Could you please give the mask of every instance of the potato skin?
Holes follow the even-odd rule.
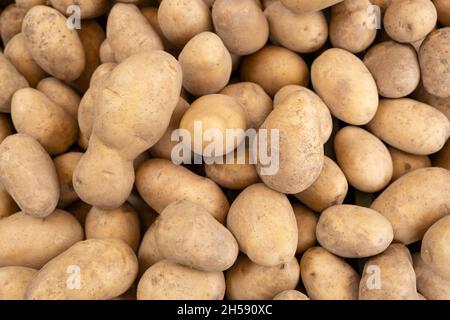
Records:
[[[296,254],[300,254],[316,244],[317,241],[316,236],[316,227],[318,220],[318,216],[313,212],[299,203],[291,203],[296,219],[297,223],[298,235],[298,240]]]
[[[6,138],[0,146],[0,181],[21,209],[21,210],[30,215],[36,217],[43,218],[51,214],[54,210],[56,206],[60,195],[58,179],[54,165],[50,157],[40,144],[36,140],[29,136],[24,134],[15,134]]]
[[[0,22],[1,38],[5,47],[11,39],[17,34],[20,33],[22,22],[24,18],[26,11],[22,8],[14,4],[11,4],[5,8],[2,12],[0,16]]]
[[[56,209],[52,214],[47,217],[42,219],[29,216],[23,212],[19,212],[0,220],[0,243],[2,250],[0,253],[0,266],[19,266],[39,269],[52,259],[67,249],[75,243],[82,240],[84,235],[82,228],[76,219],[70,214],[62,210]]]
[[[15,0],[16,6],[24,9],[27,11],[33,7],[33,6],[40,5],[45,5],[47,1],[48,0]]]
[[[57,157],[53,159],[60,186],[60,196],[58,204],[58,207],[62,208],[66,207],[78,199],[78,195],[74,191],[72,183],[72,177],[76,166],[81,158],[83,154],[79,152],[68,152]]]
[[[355,270],[342,259],[332,254],[320,247],[314,247],[307,250],[303,255],[300,262],[301,277],[309,298],[313,300],[358,300],[358,289],[359,277]]]
[[[0,300],[23,300],[26,288],[29,283],[38,271],[34,269],[23,267],[14,266],[10,267],[6,267],[0,268]]]
[[[442,217],[449,214],[450,202],[450,171],[440,168],[421,168],[406,174],[395,181],[378,196],[372,204],[371,208],[381,213],[391,222],[394,232],[394,239],[398,242],[408,245],[421,239],[429,227]]]
[[[11,109],[11,103],[12,97],[16,91],[29,86],[27,81],[17,70],[11,62],[7,59],[3,53],[0,53],[0,112],[5,112],[9,113]]]
[[[285,290],[276,295],[273,299],[274,300],[310,300],[307,296],[299,291],[295,290]]]
[[[197,270],[177,264],[168,260],[163,260],[150,267],[144,274],[139,282],[137,290],[137,300],[222,300],[225,293],[225,280],[222,272],[207,272]]]
[[[393,164],[393,172],[392,181],[396,180],[405,174],[411,171],[421,168],[431,167],[431,159],[427,156],[415,155],[407,153],[391,147],[387,147],[391,156]]]
[[[106,63],[110,62],[114,63],[116,62],[114,52],[109,43],[108,39],[106,38],[102,43],[99,50],[99,54],[100,60],[102,63]]]
[[[20,211],[20,209],[1,183],[0,184],[0,219],[7,217],[16,212]]]
[[[434,272],[430,268],[422,259],[420,253],[413,254],[413,263],[415,274],[416,274],[417,290],[425,296],[429,300],[446,300],[450,299],[450,281],[444,279]]]
[[[436,8],[438,16],[438,19],[441,24],[447,27],[450,26],[450,3],[445,0],[433,0],[433,3]]]
[[[440,98],[433,95],[427,92],[424,87],[422,83],[420,83],[418,87],[411,97],[414,99],[429,105],[437,109],[443,113],[449,120],[450,122],[450,97],[448,98]]]
[[[13,127],[11,119],[9,116],[10,115],[0,113],[0,143],[7,137],[12,134],[13,134]]]
[[[37,84],[36,89],[45,94],[47,97],[72,116],[72,118],[77,119],[77,115],[79,106],[81,99],[77,92],[69,86],[63,82],[55,78],[50,77],[43,79]]]
[[[136,277],[138,269],[137,260],[131,248],[122,241],[115,239],[89,239],[91,240],[80,241],[52,260],[42,268],[31,282],[27,289],[25,296],[25,300],[105,300],[115,298],[128,290],[131,286]],[[67,285],[69,268],[75,266],[79,267],[81,281],[79,290],[71,290]],[[114,264],[114,268],[110,267]]]
[[[98,0],[94,1],[90,0],[50,0],[51,6],[67,16],[71,16],[69,15],[72,14],[67,12],[68,7],[72,5],[77,5],[80,9],[81,19],[92,19],[100,16],[104,14],[108,10],[109,6],[109,0]]]
[[[317,0],[313,1],[307,0],[281,0],[281,1],[286,7],[295,12],[300,13],[315,12],[326,8],[334,5],[343,1],[345,0]]]
[[[250,260],[244,255],[240,255],[234,266],[226,272],[226,282],[227,298],[230,300],[264,300],[273,299],[279,293],[285,290],[292,290],[296,288],[300,278],[300,271],[298,262],[294,257],[281,265],[268,267],[258,265]]]
[[[150,267],[156,263],[160,261],[165,259],[163,255],[160,252],[156,242],[156,237],[155,233],[158,222],[157,218],[150,226],[145,233],[141,242],[138,252],[139,270],[139,274],[141,275]]]

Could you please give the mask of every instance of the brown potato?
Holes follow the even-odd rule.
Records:
[[[163,44],[165,51],[170,52],[176,52],[181,49],[179,48],[178,48],[167,39],[161,29],[161,27],[158,18],[158,8],[152,7],[143,7],[145,8],[141,8],[141,12],[146,18],[156,33],[157,33],[161,40]]]
[[[415,155],[404,152],[391,147],[387,147],[391,156],[393,164],[393,170],[392,181],[396,180],[405,174],[411,171],[421,168],[431,167],[431,159],[427,156]]]
[[[13,134],[13,127],[11,119],[7,114],[4,114],[0,113],[0,143],[7,137],[12,134]]]
[[[345,0],[313,0],[315,1],[307,0],[281,0],[281,1],[286,7],[295,12],[300,13],[314,12],[325,9],[326,8],[334,5],[343,1]]]
[[[30,282],[37,272],[37,270],[30,268],[14,266],[6,267],[0,268],[0,300],[23,300],[25,294],[26,288]]]
[[[450,26],[450,4],[448,1],[444,0],[433,0],[433,3],[436,8],[438,16],[438,19],[441,24],[447,27]]]
[[[140,245],[138,252],[139,270],[139,274],[141,275],[150,267],[159,261],[164,260],[164,256],[160,252],[156,242],[155,232],[158,222],[157,218],[151,225],[145,233]]]
[[[60,198],[58,203],[58,207],[62,208],[66,207],[75,201],[78,200],[78,196],[75,192],[72,183],[72,177],[76,166],[81,158],[83,154],[79,152],[68,152],[57,157],[53,159],[57,175],[59,180],[60,190]]]
[[[55,78],[50,77],[41,80],[37,85],[36,89],[43,93],[51,100],[66,111],[68,113],[75,119],[77,119],[78,110],[81,99],[77,92],[69,86],[63,82]]]
[[[66,211],[71,213],[79,222],[83,227],[85,224],[86,217],[92,207],[88,204],[87,204],[80,200],[78,200],[65,209]]]
[[[37,5],[45,5],[47,1],[48,0],[15,0],[16,6],[24,9],[27,11],[33,7]]]
[[[273,299],[274,300],[310,300],[307,296],[299,291],[295,290],[285,290],[276,295]]]
[[[74,13],[68,10],[70,6],[75,5],[79,6],[80,14],[80,19],[92,19],[100,16],[107,12],[109,5],[109,0],[97,0],[93,1],[91,0],[49,0],[50,4],[56,9],[67,16],[69,16]]]
[[[21,32],[22,22],[24,18],[26,11],[20,7],[15,4],[11,4],[4,9],[1,13],[0,18],[0,22],[1,38],[5,47],[9,41],[16,35]]]
[[[291,203],[293,208],[297,223],[298,235],[298,240],[296,254],[300,254],[307,250],[315,245],[317,241],[316,236],[316,227],[318,220],[318,216],[313,212],[307,208],[300,204],[296,203]]]
[[[425,263],[421,257],[420,253],[413,254],[413,262],[415,274],[416,274],[417,290],[423,294],[427,299],[432,300],[450,300],[450,281],[444,279],[431,270],[429,266]]]
[[[21,75],[10,61],[1,53],[0,54],[0,112],[4,112],[9,113],[11,109],[11,101],[13,96],[16,91],[29,86],[27,80]]]

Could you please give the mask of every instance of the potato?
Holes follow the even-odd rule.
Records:
[[[259,51],[249,56],[245,57],[242,63],[240,72],[242,80],[256,83],[260,85],[270,96],[274,96],[278,90],[287,85],[294,84],[307,87],[309,80],[309,72],[308,67],[301,57],[288,49],[280,47],[268,45]]]
[[[300,254],[316,244],[316,227],[318,220],[318,216],[313,212],[307,208],[300,204],[296,203],[291,203],[296,219],[297,223],[298,235],[298,240],[296,254]]]
[[[67,212],[57,209],[52,214],[45,218],[36,218],[28,215],[23,212],[19,212],[0,220],[0,245],[2,249],[0,252],[0,266],[19,266],[39,269],[49,261],[64,251],[77,242],[83,240],[83,229],[75,218]]]
[[[137,300],[222,300],[225,293],[225,280],[222,272],[207,272],[197,270],[177,264],[168,260],[163,260],[150,267],[144,274],[138,283],[137,296]]]
[[[71,213],[79,222],[83,227],[85,224],[86,217],[92,207],[88,204],[87,204],[80,200],[78,200],[72,204],[67,208],[65,209],[66,211]]]
[[[46,95],[35,89],[29,88],[25,88],[17,91],[12,98],[11,109],[12,120],[16,129],[19,133],[27,134],[39,141],[50,155],[57,155],[66,151],[77,139],[78,130],[76,120],[67,112],[61,107],[48,98]]]
[[[239,55],[248,55],[254,53],[264,47],[269,37],[269,26],[262,10],[254,0],[216,0],[212,8],[212,18],[215,30],[217,34],[223,41],[230,52]]]
[[[391,222],[394,232],[394,239],[398,242],[408,245],[421,239],[429,227],[442,217],[450,213],[450,171],[440,168],[421,168],[406,174],[395,181],[378,196],[372,204],[371,208],[381,213]]]
[[[90,239],[77,243],[45,265],[31,282],[26,291],[25,300],[102,300],[111,299],[121,295],[129,289],[136,277],[138,268],[137,260],[131,248],[122,241],[115,239],[104,240],[100,239]]]
[[[226,86],[230,78],[232,66],[232,60],[228,51],[219,37],[215,34],[211,32],[203,32],[196,35],[185,45],[178,58],[183,71],[183,86],[187,91],[196,96],[217,93]]]
[[[336,135],[334,142],[334,146],[337,162],[351,185],[361,191],[369,193],[379,191],[386,187],[391,180],[393,172],[393,164],[388,150],[381,140],[369,132],[361,128],[352,126],[347,126],[340,130]]]
[[[11,4],[4,9],[1,13],[0,18],[0,22],[1,38],[5,47],[9,41],[16,35],[21,32],[22,22],[24,18],[26,11],[22,8],[14,4]]]
[[[55,78],[49,77],[42,80],[37,84],[36,89],[45,94],[46,96],[60,107],[62,108],[76,120],[79,106],[81,99],[77,92],[69,86],[59,80]]]
[[[238,83],[230,84],[223,89],[220,93],[231,97],[240,103],[246,114],[247,128],[251,128],[258,129],[268,115],[273,109],[272,100],[263,89],[260,85],[250,82],[240,82]]]
[[[22,32],[25,38],[25,45],[38,65],[45,71],[51,75],[63,81],[72,81],[80,77],[86,66],[86,61],[84,49],[76,30],[68,29],[66,23],[66,18],[56,10],[47,6],[38,5],[30,9],[25,16],[22,25]]]
[[[313,1],[307,0],[281,0],[282,3],[289,9],[293,11],[298,13],[302,13],[315,12],[326,8],[334,5],[343,1],[345,0],[317,0]]]
[[[433,95],[432,95],[426,91],[422,84],[419,84],[419,86],[415,92],[413,93],[412,98],[424,103],[430,105],[435,108],[442,112],[450,121],[450,97],[448,98],[440,98]]]
[[[29,86],[27,80],[21,75],[10,61],[0,52],[0,112],[10,112],[11,108],[11,103],[12,97],[16,91]]]
[[[404,152],[391,147],[387,147],[391,156],[393,164],[393,170],[392,181],[396,180],[405,174],[411,171],[421,168],[431,167],[431,162],[428,156],[415,155]]]
[[[416,52],[412,46],[407,44],[400,44],[393,41],[386,41],[377,44],[368,50],[363,61],[372,74],[377,84],[379,94],[384,97],[389,98],[399,98],[404,97],[412,93],[418,86],[420,79],[420,69]]]
[[[441,24],[447,27],[450,26],[450,4],[448,1],[444,0],[433,0],[433,3],[436,8],[438,16],[438,19]]]
[[[450,98],[450,76],[448,70],[448,61],[447,63],[448,54],[447,54],[450,49],[450,28],[442,28],[430,33],[421,45],[419,53],[419,61],[421,69],[423,85],[427,91],[431,94],[441,98]]]
[[[92,19],[100,16],[107,12],[109,5],[109,0],[98,0],[94,1],[90,0],[49,0],[50,4],[56,9],[67,16],[73,15],[73,12],[69,10],[68,11],[69,7],[75,5],[79,7],[81,19]]]
[[[412,259],[407,247],[401,244],[396,243],[389,246],[387,250],[380,254],[369,259],[364,265],[364,269],[359,288],[359,300],[418,300],[416,288],[416,279],[412,263]]]
[[[447,142],[441,150],[437,154],[433,155],[433,166],[444,168],[448,170],[450,170],[450,140],[447,141]]]
[[[332,254],[320,247],[314,247],[307,250],[303,255],[300,262],[301,277],[309,298],[313,300],[358,300],[358,289],[359,277],[355,270],[342,259]]]
[[[450,135],[450,122],[441,112],[430,106],[412,99],[403,98],[401,99],[381,99],[378,110],[375,116],[367,126],[372,133],[388,144],[402,151],[413,154],[420,155],[427,155],[441,150]]]
[[[267,267],[258,265],[250,260],[245,256],[241,254],[233,267],[227,271],[226,278],[227,299],[232,300],[265,300],[272,299],[282,291],[295,289],[299,281],[300,275],[300,271],[298,261],[293,257],[282,265]]]
[[[171,161],[160,159],[152,159],[145,162],[137,169],[136,176],[136,186],[139,193],[144,200],[160,214],[170,203],[180,200],[188,200],[201,206],[207,210],[218,222],[223,222],[229,209],[228,201],[221,189],[211,180],[197,175],[182,166],[175,165]]]
[[[430,267],[425,263],[421,257],[420,253],[413,254],[413,263],[415,274],[416,274],[417,290],[423,294],[427,299],[432,300],[450,300],[450,281],[442,278],[430,269]]]
[[[143,235],[155,221],[159,214],[147,204],[139,195],[137,191],[133,191],[130,195],[127,200],[133,207],[135,209],[139,216],[141,234]]]
[[[0,268],[0,300],[23,300],[26,288],[29,283],[38,271],[32,268],[20,267],[13,266],[11,267],[6,267]]]
[[[168,52],[177,52],[181,49],[179,48],[178,48],[167,39],[161,29],[161,27],[158,18],[158,8],[152,7],[143,7],[145,8],[141,8],[141,12],[145,17],[148,21],[156,33],[157,33],[161,40],[163,44],[164,50]]]
[[[45,5],[47,1],[48,0],[15,0],[16,5],[17,7],[25,9],[27,11],[33,7],[37,5]]]
[[[103,63],[113,62],[115,63],[116,62],[114,52],[109,43],[108,39],[105,39],[102,43],[100,47],[99,52],[100,61]]]
[[[24,134],[15,134],[6,138],[0,146],[0,181],[21,209],[27,214],[36,217],[43,218],[51,214],[56,207],[59,197],[59,184],[55,168],[51,159],[42,146],[36,140],[29,136]]]
[[[437,11],[433,4],[430,0],[408,0],[404,1],[391,1],[385,12],[383,23],[387,34],[395,41],[403,43],[410,43],[423,38],[435,27],[437,20]]]
[[[57,157],[53,159],[57,175],[59,180],[60,190],[60,196],[58,204],[58,207],[64,208],[66,207],[78,199],[78,195],[74,191],[72,183],[72,177],[76,166],[81,158],[83,154],[79,152],[68,152]]]
[[[20,210],[17,205],[12,198],[5,189],[1,183],[0,184],[0,219],[7,217],[14,213],[18,212]]]
[[[301,14],[298,14],[288,9],[279,1],[273,1],[275,2],[265,9],[264,13],[269,23],[271,39],[286,48],[299,53],[310,53],[318,50],[326,43],[328,36],[328,25],[325,16],[321,11]]]
[[[212,30],[211,14],[206,4],[201,0],[185,0],[181,1],[177,0],[165,0],[160,5],[157,13],[159,25],[163,34],[167,40],[179,47],[183,47],[195,36],[203,32],[210,31]]]
[[[6,114],[1,114],[0,112],[0,143],[7,137],[12,134],[13,134],[13,128],[12,123],[10,117]]]
[[[244,253],[254,262],[260,265],[269,267],[278,265],[289,262],[294,256],[296,251],[298,240],[298,233],[296,220],[293,209],[285,195],[270,189],[263,184],[255,184],[243,190],[232,204],[228,213],[227,220],[227,227],[233,234],[239,244],[240,251]]]
[[[332,48],[321,54],[314,62],[311,69],[311,80],[315,90],[329,108],[332,114],[339,119],[347,123],[354,125],[363,125],[369,122],[374,116],[377,110],[378,102],[378,92],[376,83],[366,66],[354,55],[342,49],[336,48]]]
[[[108,18],[106,30],[108,42],[114,52],[115,60],[120,63],[127,58],[135,54],[145,52],[151,50],[163,50],[163,45],[158,35],[153,29],[145,17],[144,17],[136,6],[132,4],[116,3],[111,10]]]
[[[143,274],[147,269],[159,261],[164,260],[164,256],[160,252],[156,242],[155,233],[158,222],[157,218],[150,226],[144,235],[139,248],[138,252],[139,270],[139,274]]]
[[[299,291],[295,290],[285,290],[276,295],[273,299],[274,300],[310,300],[307,296]]]

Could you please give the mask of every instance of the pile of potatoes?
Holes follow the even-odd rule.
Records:
[[[0,25],[3,47],[0,57],[0,299],[31,299],[246,300],[250,299],[301,300],[315,299],[382,300],[450,299],[450,0],[18,0],[3,2]],[[280,132],[271,152],[279,154],[278,169],[271,174],[264,174],[267,162],[251,160],[249,147],[231,163],[176,164],[171,154],[179,146],[172,135],[177,128],[194,135],[198,121],[204,130],[253,129],[259,137],[265,129]],[[243,136],[215,151],[214,157],[228,159],[247,138]],[[182,142],[199,159],[206,155],[208,145]],[[79,6],[81,29],[69,27],[74,20],[72,5]]]

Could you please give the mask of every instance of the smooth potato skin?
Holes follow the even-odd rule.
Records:
[[[114,63],[117,61],[116,60],[113,49],[112,49],[110,44],[109,43],[108,39],[105,39],[101,45],[99,51],[99,56],[102,63],[110,63],[108,62]]]
[[[307,296],[299,291],[295,290],[285,290],[276,295],[273,299],[274,300],[310,300]]]
[[[298,13],[302,13],[313,12],[321,10],[334,5],[343,1],[345,0],[317,0],[313,1],[309,0],[281,0],[282,3],[288,8],[293,11]]]
[[[391,147],[387,147],[391,156],[393,164],[393,170],[392,181],[396,180],[407,173],[417,169],[422,168],[431,167],[431,159],[427,156],[415,155],[407,153]]]
[[[27,81],[17,70],[11,62],[7,59],[3,53],[0,53],[0,112],[10,112],[11,108],[11,101],[13,96],[16,91],[29,86]]]
[[[38,5],[42,5],[46,4],[47,0],[15,0],[16,6],[24,9],[27,10],[31,9],[34,6]]]
[[[77,119],[78,108],[80,103],[81,99],[77,92],[72,88],[63,82],[55,78],[49,77],[44,79],[43,79],[37,84],[36,89],[43,93],[51,100],[66,111],[68,113],[75,119]]]
[[[291,203],[293,208],[297,223],[298,235],[298,240],[296,253],[297,255],[302,253],[311,247],[315,245],[317,241],[316,236],[316,228],[319,217],[312,211],[302,205],[298,203]]]
[[[6,267],[0,268],[0,300],[23,300],[26,288],[31,280],[35,275],[39,271],[31,268],[12,266],[14,267]]]
[[[74,191],[72,183],[72,177],[76,166],[81,158],[83,154],[79,152],[68,152],[57,157],[53,159],[53,160],[58,177],[60,188],[60,198],[58,203],[58,207],[62,208],[66,207],[78,199],[78,195]]]
[[[415,274],[416,274],[417,290],[425,296],[429,300],[450,300],[450,281],[444,279],[431,270],[429,266],[425,263],[421,257],[420,253],[413,254],[413,263]]]
[[[5,47],[11,39],[17,34],[20,33],[22,22],[24,18],[26,11],[22,8],[14,4],[5,7],[0,16],[0,30],[2,40]]]

